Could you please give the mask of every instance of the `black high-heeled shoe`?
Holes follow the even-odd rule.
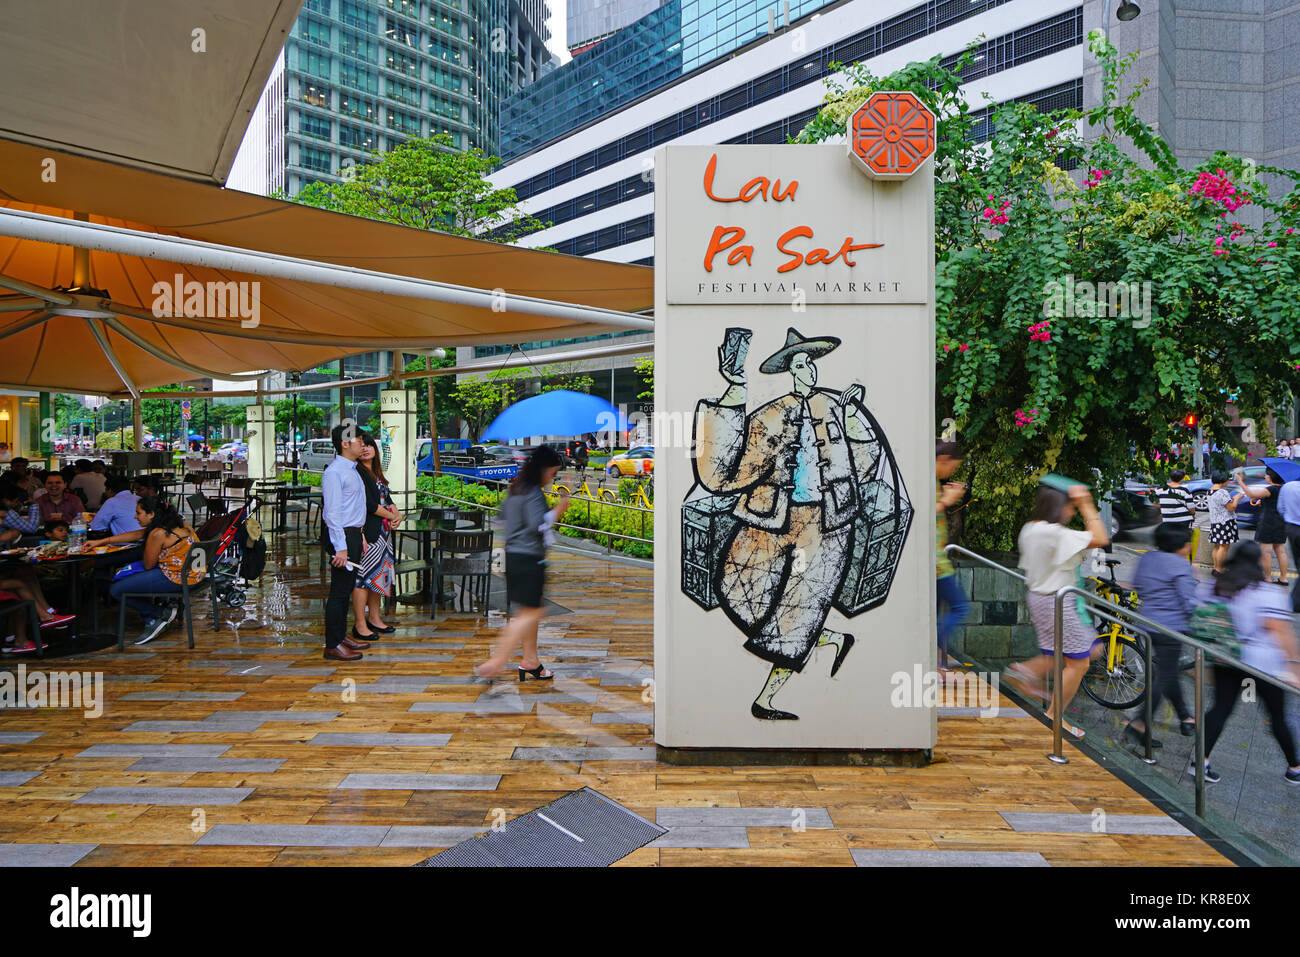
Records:
[[[353,638],[359,641],[375,641],[379,639],[379,634],[374,634],[364,635],[360,633],[354,624],[354,626],[351,633]]]
[[[390,625],[388,626],[380,627],[371,622],[367,621],[367,625],[371,628],[375,634],[389,635],[396,633],[396,628]]]
[[[543,676],[542,672],[548,670],[539,661],[539,665],[533,669],[526,669],[521,666],[518,667],[518,678],[520,682],[526,681],[526,676],[530,676],[537,680],[551,680],[555,676],[553,672],[549,672]]]

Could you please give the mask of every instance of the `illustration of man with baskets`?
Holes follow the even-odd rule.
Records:
[[[719,370],[729,386],[718,400],[700,400],[695,413],[696,485],[683,504],[683,590],[705,609],[719,606],[747,637],[744,649],[772,664],[770,674],[750,708],[754,718],[787,721],[799,716],[774,707],[772,699],[794,673],[802,671],[817,646],[832,645],[836,650],[829,674],[834,678],[855,642],[854,635],[825,627],[832,606],[850,617],[885,601],[912,514],[895,462],[879,425],[863,403],[864,387],[856,383],[841,391],[819,388],[816,360],[837,348],[841,340],[832,336],[805,337],[790,327],[785,345],[760,364],[762,374],[791,374],[792,390],[747,414],[744,364],[751,330],[730,328],[719,351]]]

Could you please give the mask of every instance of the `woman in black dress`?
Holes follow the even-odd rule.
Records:
[[[1278,511],[1278,498],[1284,480],[1271,468],[1266,470],[1266,485],[1258,490],[1247,487],[1243,469],[1238,468],[1235,473],[1238,484],[1248,498],[1259,502],[1260,512],[1254,541],[1261,546],[1263,571],[1266,580],[1270,572],[1270,550],[1276,558],[1279,576],[1272,582],[1287,585],[1286,524]]]
[[[381,599],[391,594],[394,566],[389,526],[401,521],[401,514],[392,504],[387,483],[383,474],[377,445],[370,434],[362,432],[360,436],[364,444],[361,457],[356,464],[366,490],[366,521],[363,527],[363,536],[367,544],[356,586],[353,592],[354,622],[354,637],[359,640],[372,641],[383,635],[393,634],[396,629],[381,619]]]

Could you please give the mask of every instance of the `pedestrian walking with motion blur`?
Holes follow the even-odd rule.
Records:
[[[1020,567],[1025,570],[1028,589],[1027,606],[1036,631],[1041,654],[1031,660],[1008,667],[1005,678],[1028,694],[1044,697],[1046,675],[1053,669],[1055,624],[1055,593],[1065,586],[1080,585],[1079,567],[1090,548],[1106,546],[1110,540],[1088,489],[1081,484],[1070,486],[1068,494],[1052,487],[1040,484],[1031,517],[1019,534]],[[1088,622],[1078,596],[1064,602],[1062,648],[1064,656],[1062,686],[1054,690],[1048,713],[1055,715],[1056,699],[1060,695],[1062,716],[1077,691],[1090,662],[1094,645],[1099,641],[1095,630]],[[1080,739],[1085,732],[1062,719],[1063,730]],[[1082,517],[1086,530],[1070,529],[1068,524],[1076,512]]]
[[[938,486],[936,512],[936,544],[938,652],[938,669],[941,674],[947,675],[949,641],[954,631],[965,619],[969,611],[970,603],[959,583],[954,569],[944,550],[948,542],[947,513],[961,501],[965,491],[964,483],[946,481],[960,468],[963,459],[955,442],[939,440],[936,444],[936,478]]]
[[[1139,560],[1132,584],[1141,602],[1141,614],[1179,633],[1187,633],[1192,611],[1199,602],[1197,595],[1198,582],[1187,559],[1191,548],[1191,536],[1186,524],[1162,524],[1155,529],[1156,550],[1145,552]],[[1154,718],[1163,700],[1168,699],[1179,717],[1181,734],[1189,736],[1194,734],[1195,720],[1183,697],[1178,666],[1182,649],[1181,642],[1157,632],[1149,632],[1154,651],[1151,712]],[[1125,728],[1125,734],[1142,746],[1149,731],[1141,718],[1134,717]],[[1152,747],[1163,747],[1162,742],[1152,739]]]
[[[1224,602],[1229,610],[1235,639],[1240,643],[1240,662],[1292,684],[1300,685],[1300,652],[1288,600],[1283,590],[1265,581],[1262,550],[1256,542],[1244,541],[1233,546],[1225,562],[1224,572],[1213,581],[1202,584],[1200,596],[1204,602]],[[1243,684],[1250,676],[1229,664],[1217,662],[1214,667],[1214,703],[1205,718],[1205,780],[1213,784],[1222,777],[1210,768],[1209,755],[1242,694]],[[1282,750],[1288,765],[1284,776],[1287,783],[1300,785],[1300,753],[1285,714],[1285,691],[1275,685],[1251,678],[1256,696],[1269,714],[1270,729]],[[1194,759],[1187,773],[1195,775]]]
[[[1259,489],[1252,489],[1247,484],[1243,468],[1238,468],[1234,474],[1243,493],[1247,498],[1260,503],[1260,513],[1254,540],[1261,548],[1261,566],[1266,580],[1271,571],[1270,550],[1276,559],[1279,575],[1272,583],[1285,585],[1287,581],[1287,562],[1285,546],[1287,541],[1287,524],[1278,509],[1279,499],[1284,483],[1282,477],[1271,468],[1266,469],[1266,485]]]
[[[1211,475],[1212,491],[1208,498],[1208,518],[1210,529],[1214,571],[1216,575],[1222,571],[1223,563],[1230,546],[1238,541],[1239,533],[1235,515],[1236,509],[1244,494],[1239,491],[1235,493],[1226,487],[1230,477],[1226,472],[1216,471]],[[1297,521],[1300,521],[1300,515],[1296,515]]]
[[[1292,556],[1298,569],[1300,569],[1300,479],[1294,479],[1283,485],[1278,494],[1278,511],[1283,520],[1287,539],[1290,544]],[[1291,591],[1292,611],[1300,611],[1300,578],[1299,576]]]
[[[538,625],[542,617],[546,550],[553,537],[553,526],[561,519],[569,504],[568,491],[562,493],[556,506],[548,511],[544,488],[552,483],[562,464],[559,455],[549,446],[537,446],[512,482],[502,508],[505,525],[506,582],[508,599],[521,606],[507,624],[493,656],[474,669],[475,676],[484,681],[499,679],[515,650],[522,648],[517,678],[522,682],[529,676],[541,680],[551,679],[555,675],[540,662],[537,649]]]

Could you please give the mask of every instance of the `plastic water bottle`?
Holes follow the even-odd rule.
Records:
[[[79,551],[84,547],[86,539],[87,528],[83,520],[79,519],[69,525],[70,536],[70,540],[69,544],[70,550]]]

